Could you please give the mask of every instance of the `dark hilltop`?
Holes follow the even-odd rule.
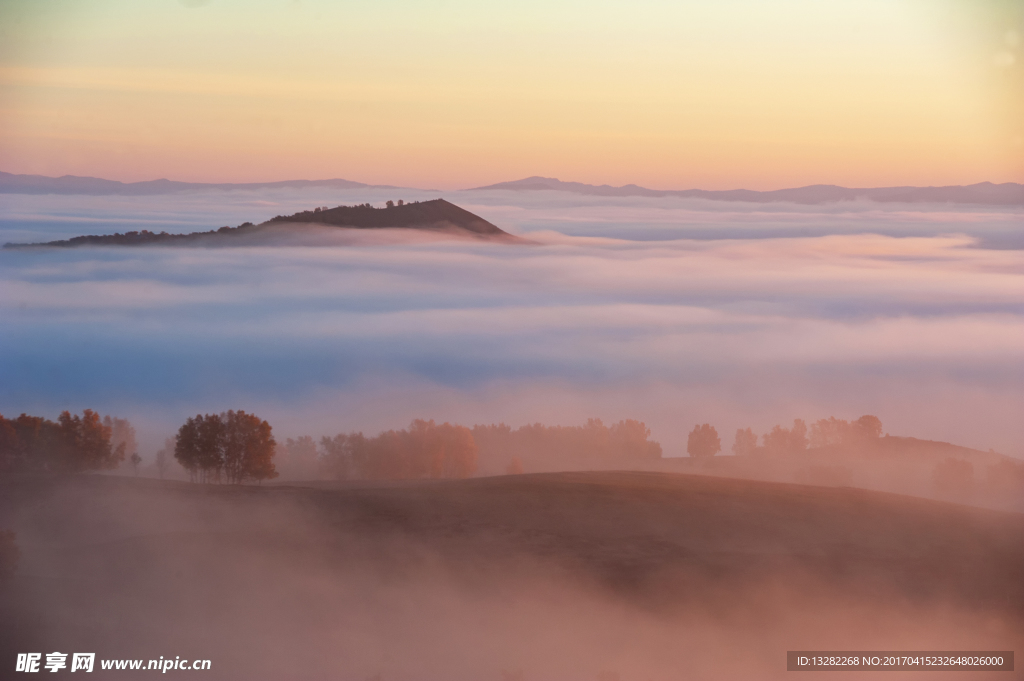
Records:
[[[222,227],[216,230],[183,234],[157,233],[146,230],[108,235],[85,235],[63,240],[42,243],[20,244],[6,243],[3,248],[46,247],[68,247],[94,245],[215,245],[228,244],[241,237],[265,234],[287,235],[306,226],[322,226],[361,230],[398,229],[419,230],[480,239],[517,242],[521,240],[480,217],[443,199],[426,201],[409,203],[388,201],[386,207],[378,208],[365,204],[353,206],[321,207],[287,216],[277,216],[259,225],[247,222],[237,227]]]
[[[309,210],[289,216],[278,216],[263,224],[284,223],[311,223],[362,229],[400,228],[421,229],[458,229],[482,236],[512,237],[490,222],[443,199],[406,203],[400,202],[396,205],[389,201],[385,209],[374,208],[368,204]]]

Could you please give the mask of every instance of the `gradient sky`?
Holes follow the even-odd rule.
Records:
[[[661,188],[775,188],[821,182],[853,186],[957,184],[1024,180],[1024,3],[1014,0],[750,0],[688,1],[524,0],[514,3],[484,3],[467,0],[160,0],[0,0],[0,170],[19,173],[92,175],[124,180],[258,181],[334,177],[407,186],[447,188],[474,186],[536,174],[594,183],[634,183]]]

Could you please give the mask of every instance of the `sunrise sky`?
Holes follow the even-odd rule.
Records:
[[[1024,4],[1016,0],[754,0],[684,1],[525,0],[504,4],[464,0],[236,0],[0,0],[0,170],[17,173],[90,175],[122,180],[262,181],[338,177],[365,182],[448,189],[542,175],[593,183],[634,183],[657,188],[768,189],[819,183],[865,186],[1024,181]]]

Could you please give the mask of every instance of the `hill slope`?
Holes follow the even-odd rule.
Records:
[[[784,678],[786,649],[1011,649],[1024,632],[1024,517],[878,493],[681,475],[610,472],[512,476],[451,482],[300,487],[203,486],[97,475],[0,484],[0,526],[17,530],[23,565],[7,590],[0,589],[0,611],[5,613],[0,659],[24,650],[95,650],[98,657],[154,657],[167,654],[213,659],[216,678],[489,679],[677,679],[684,672],[699,678]]]
[[[509,242],[523,241],[480,217],[443,199],[426,201],[384,208],[375,208],[369,205],[349,206],[304,211],[290,216],[278,216],[258,225],[246,223],[234,228],[225,227],[215,230],[185,234],[154,233],[146,230],[108,235],[84,235],[65,240],[30,244],[6,243],[3,248],[99,246],[180,245],[234,245],[254,243],[252,237],[287,237],[307,228],[319,227],[374,230],[387,229],[402,229]]]
[[[340,206],[323,210],[305,211],[289,216],[278,216],[263,224],[286,223],[310,223],[362,229],[403,228],[430,229],[456,229],[482,236],[498,237],[512,236],[486,220],[443,199],[436,199],[378,209],[369,205],[353,206]]]

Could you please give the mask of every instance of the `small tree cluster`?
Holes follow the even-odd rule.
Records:
[[[138,449],[135,430],[127,419],[121,419],[116,417],[106,416],[102,419],[104,426],[110,429],[111,446],[118,458],[129,463],[137,476],[138,467],[142,460],[138,453]]]
[[[126,446],[111,447],[111,427],[94,411],[85,409],[80,417],[64,410],[55,423],[45,418],[23,414],[13,419],[7,419],[0,415],[0,475],[28,473],[76,473],[85,471],[114,469],[124,460]]]
[[[865,415],[851,423],[834,417],[819,420],[812,425],[810,431],[810,447],[816,447],[860,445],[877,440],[882,435],[882,423],[876,416]]]
[[[269,423],[241,410],[215,414],[199,415],[188,419],[178,432],[175,441],[174,456],[189,473],[191,480],[201,482],[220,482],[223,478],[227,483],[236,484],[251,480],[260,481],[278,476],[273,461],[276,445]]]
[[[696,425],[689,435],[687,443],[687,451],[691,457],[702,458],[712,457],[721,450],[721,444],[716,429],[709,424],[704,424]]]
[[[369,439],[361,433],[340,434],[332,438],[324,437],[321,441],[321,463],[326,476],[338,479],[355,478],[370,479],[464,478],[474,474],[477,464],[477,446],[470,430],[466,427],[417,419],[405,430],[389,430]]]
[[[832,417],[814,422],[809,429],[803,420],[795,419],[790,429],[777,424],[772,430],[761,437],[762,445],[758,446],[758,438],[751,428],[737,430],[732,450],[734,454],[742,456],[758,453],[777,455],[794,454],[807,451],[808,447],[814,448],[835,447],[868,447],[876,444],[882,433],[882,423],[876,416],[864,415],[852,423]]]

